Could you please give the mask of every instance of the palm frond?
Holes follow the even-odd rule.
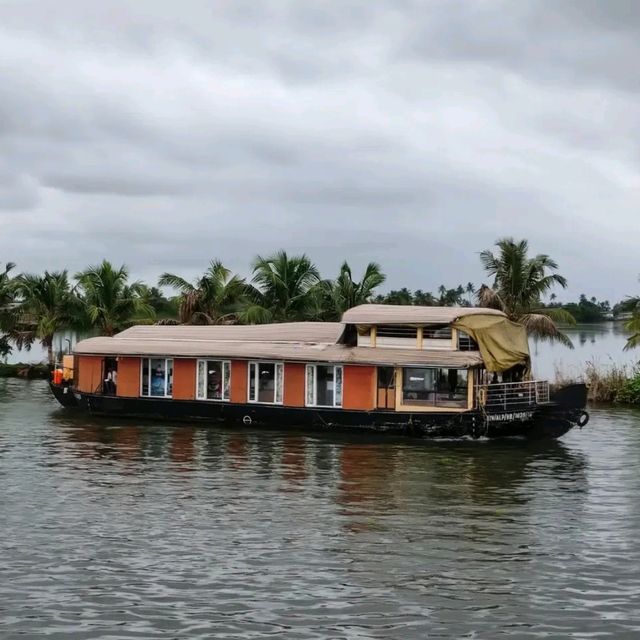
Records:
[[[574,345],[568,336],[558,329],[554,321],[547,315],[536,313],[529,313],[518,318],[518,322],[524,326],[528,334],[540,340],[560,343],[573,350]]]

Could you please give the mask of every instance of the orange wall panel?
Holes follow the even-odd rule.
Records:
[[[370,410],[374,409],[377,400],[376,377],[376,366],[353,366],[345,365],[343,374],[344,378],[343,383],[343,408],[347,409]]]
[[[187,400],[193,400],[196,396],[196,359],[174,359],[173,380],[173,387],[172,396],[174,399]]]
[[[284,363],[284,391],[283,402],[284,406],[299,407],[305,406],[305,365],[298,363]]]
[[[231,365],[230,396],[230,401],[236,403],[246,403],[248,399],[247,387],[248,383],[248,363],[245,361],[240,361],[232,360]]]
[[[78,372],[77,389],[82,392],[87,393],[93,393],[101,390],[103,371],[103,356],[86,356],[82,355],[78,357]]]
[[[122,397],[136,397],[140,396],[140,371],[141,363],[140,358],[134,357],[119,357],[118,362],[117,376],[116,395]]]

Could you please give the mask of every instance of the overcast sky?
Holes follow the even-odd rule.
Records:
[[[359,271],[369,260],[379,261],[388,275],[387,287],[434,289],[439,285],[483,281],[477,253],[504,235],[529,238],[534,251],[552,254],[571,283],[565,298],[583,293],[615,299],[640,291],[640,153],[640,3],[627,0],[524,1],[300,0],[193,0],[0,1],[0,262],[13,260],[26,272],[67,267],[73,272],[104,257],[129,266],[134,276],[152,281],[164,270],[195,277],[214,256],[245,275],[254,256],[280,249],[308,253],[326,276],[334,275],[344,257]]]

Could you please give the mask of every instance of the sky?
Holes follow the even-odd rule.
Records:
[[[282,250],[310,255],[325,277],[335,276],[345,257],[358,274],[370,260],[379,262],[388,278],[384,288],[436,289],[439,285],[486,281],[477,255],[501,237],[528,238],[533,252],[551,254],[570,283],[560,300],[584,294],[613,301],[640,291],[640,153],[640,4],[631,0],[518,0],[329,0],[310,2],[279,0],[102,0],[98,3],[81,0],[0,0],[0,262],[15,261],[22,272],[67,268],[73,273],[104,258],[128,265],[133,277],[153,283],[164,270],[194,279],[214,257],[245,276],[255,256]]]

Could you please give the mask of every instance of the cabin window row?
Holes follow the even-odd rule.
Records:
[[[404,407],[466,407],[469,381],[467,371],[462,369],[452,369],[417,367],[406,367],[401,370],[402,380],[401,399]],[[337,408],[342,407],[343,389],[343,367],[339,365],[308,364],[305,368],[305,405],[311,407],[322,407]],[[266,404],[284,404],[284,362],[263,362],[253,361],[248,364],[248,402]],[[231,385],[231,362],[227,360],[208,360],[197,360],[196,395],[197,400],[229,401]],[[172,358],[143,358],[141,364],[141,397],[172,398],[174,369]],[[384,390],[385,400],[383,406],[387,406],[389,393],[395,386],[395,370],[391,367],[378,367],[378,394]]]

